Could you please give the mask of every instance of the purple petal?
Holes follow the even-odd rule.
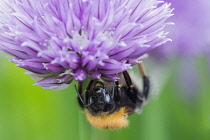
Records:
[[[42,80],[38,81],[35,85],[42,86],[43,88],[56,90],[60,90],[68,87],[71,82],[72,82],[73,78],[70,74],[66,75],[60,76],[55,75],[57,76],[52,76],[45,78]]]
[[[104,75],[102,74],[101,78],[105,81],[109,82],[110,81],[115,81],[119,79],[119,77],[118,77],[114,74]]]
[[[113,59],[108,59],[103,61],[104,65],[100,66],[98,66],[98,72],[104,74],[109,74],[118,73],[123,71],[129,68],[131,68],[130,64],[122,63],[117,61]]]
[[[83,69],[79,68],[80,69],[76,69],[74,72],[73,74],[72,72],[72,75],[76,81],[84,81],[85,80],[87,76],[87,72]]]
[[[47,63],[48,64],[43,64],[45,68],[53,73],[58,74],[63,73],[67,70],[61,66],[60,65]]]
[[[13,58],[15,59],[10,59],[11,61],[12,62],[17,64],[17,66],[33,72],[35,73],[42,74],[46,74],[50,72],[46,70],[42,62],[41,63],[39,59],[33,59],[23,60],[17,59]]]
[[[93,79],[100,79],[101,75],[99,72],[95,71],[90,71],[89,74],[90,74],[90,78]]]

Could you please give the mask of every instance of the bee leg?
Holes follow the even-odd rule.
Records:
[[[86,89],[86,91],[90,90],[90,89],[96,80],[91,80],[88,85]]]
[[[84,102],[82,94],[82,82],[78,82],[78,89],[75,84],[75,89],[77,93],[77,99],[79,104],[82,109],[83,109],[85,105]]]
[[[128,87],[132,87],[133,86],[129,73],[125,70],[124,72],[123,70],[123,75],[126,83]]]
[[[111,94],[111,98],[114,99],[115,95],[115,82],[113,81]]]
[[[118,81],[114,81],[116,82],[112,84],[115,84],[117,89],[115,94],[114,95],[114,99],[116,103],[120,103],[121,97],[121,84],[120,86]]]
[[[140,74],[143,80],[143,96],[145,100],[147,100],[150,89],[150,81],[148,77],[149,76],[146,76],[144,67],[142,63],[139,63],[138,65]]]
[[[88,85],[85,91],[85,93],[83,97],[84,105],[85,106],[87,106],[91,104],[92,103],[91,99],[93,98],[90,98],[88,92],[92,87],[96,80],[91,80]],[[81,84],[81,86],[82,86],[82,85]]]
[[[142,102],[142,98],[138,92],[139,91],[135,88],[134,87],[131,80],[129,73],[127,71],[123,71],[123,75],[127,85],[127,92],[126,92],[128,97],[132,100],[133,103]]]

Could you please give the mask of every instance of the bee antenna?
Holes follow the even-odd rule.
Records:
[[[76,85],[75,84],[75,89],[79,98],[83,105],[84,105],[83,99],[82,98],[80,94]]]

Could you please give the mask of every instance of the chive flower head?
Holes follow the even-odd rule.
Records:
[[[164,27],[170,24],[165,21],[172,15],[172,9],[170,9],[170,4],[157,0],[0,0],[0,49],[10,55],[15,56],[9,60],[13,62],[19,67],[26,69],[29,75],[34,78],[37,82],[36,84],[48,89],[62,89],[68,87],[72,80],[83,81],[88,77],[93,79],[97,79],[101,78],[106,81],[113,81],[119,78],[115,74],[130,68],[138,62],[139,57],[166,42],[171,40],[165,36],[168,34],[163,31]]]

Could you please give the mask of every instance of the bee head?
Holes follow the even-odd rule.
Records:
[[[105,86],[103,82],[97,81],[94,85],[92,89],[91,91],[90,89],[89,95],[87,101],[87,106],[88,108],[92,113],[107,112],[111,111],[114,107],[114,101],[110,93]]]

